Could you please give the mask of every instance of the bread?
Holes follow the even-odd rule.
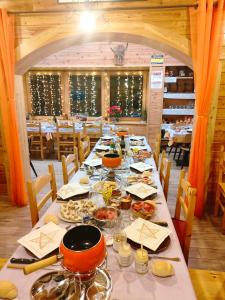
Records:
[[[0,280],[0,298],[7,299],[12,299],[16,298],[18,293],[17,292],[17,287],[10,281],[4,280]]]
[[[88,184],[89,182],[89,177],[87,176],[83,176],[85,177],[80,178],[80,184]]]
[[[59,220],[57,216],[53,214],[47,214],[46,216],[45,214],[44,221],[45,225],[46,224],[50,222],[52,222],[56,224],[59,224]]]
[[[158,260],[154,260],[151,265],[151,270],[152,274],[153,274],[160,277],[166,277],[174,275],[174,270],[173,265],[172,265],[166,261]]]

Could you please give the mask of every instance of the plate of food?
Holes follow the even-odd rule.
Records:
[[[102,193],[104,189],[112,187],[112,190],[117,190],[118,188],[118,184],[116,182],[112,181],[99,181],[95,183],[92,186],[93,190],[96,192],[101,194]]]
[[[148,185],[154,185],[154,182],[152,178],[148,176],[140,175],[131,175],[133,176],[128,176],[127,180],[128,184],[132,185],[133,184],[137,184],[135,183],[141,182]]]
[[[79,183],[70,183],[72,184],[67,184],[61,187],[57,194],[61,199],[65,199],[64,200],[72,197],[81,195],[86,194],[89,192],[89,189],[86,187],[81,186]]]
[[[58,217],[62,220],[66,222],[73,223],[78,223],[83,221],[83,217],[89,215],[87,216],[92,216],[94,210],[95,211],[97,207],[91,200],[85,200],[75,201],[71,200],[67,202],[69,203],[61,204],[59,214],[58,212]]]
[[[130,168],[138,171],[139,172],[143,173],[144,171],[151,170],[153,169],[152,165],[147,164],[142,162],[136,162],[138,163],[134,163],[130,165]]]
[[[145,200],[146,198],[157,194],[157,189],[156,189],[153,187],[143,183],[138,183],[131,185],[126,188],[126,192],[130,194],[135,198],[133,199],[141,200]]]
[[[153,202],[155,201],[147,200],[145,201],[137,202],[132,204],[131,207],[132,215],[136,218],[140,217],[141,218],[148,220],[154,215],[156,208],[156,204]]]

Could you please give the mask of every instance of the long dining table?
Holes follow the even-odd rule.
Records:
[[[153,157],[152,156],[146,161],[153,166],[152,177],[157,187],[157,195],[155,199],[157,207],[153,220],[161,220],[168,223],[168,227],[171,231],[170,238],[170,243],[167,249],[157,255],[168,257],[179,257],[181,261],[175,261],[169,262],[173,265],[175,273],[173,276],[165,278],[154,276],[150,271],[143,275],[136,273],[135,269],[134,262],[128,267],[120,267],[118,263],[117,255],[112,246],[107,247],[107,268],[112,280],[112,287],[111,300],[123,300],[127,299],[136,300],[162,300],[166,299],[187,300],[191,300],[196,299],[186,263],[184,259],[177,235],[175,231],[160,181],[159,176]],[[6,264],[0,273],[0,280],[10,280],[18,287],[18,299],[25,300],[30,299],[30,291],[33,284],[39,277],[49,272],[49,268],[39,270],[28,275],[24,275],[22,270],[18,269],[9,269]],[[31,258],[28,253],[20,244],[11,257],[18,258]],[[60,203],[54,201],[45,214],[58,214],[60,207]],[[71,178],[70,183],[77,182],[86,174],[85,170],[82,168]],[[33,229],[44,225],[44,215]],[[87,159],[91,160],[96,157],[95,147]],[[60,225],[66,227],[69,223],[60,220]],[[51,266],[52,270],[63,268],[59,266]],[[147,149],[151,149],[144,138]],[[149,263],[150,266],[155,258],[152,258]],[[130,168],[126,171],[130,173]]]

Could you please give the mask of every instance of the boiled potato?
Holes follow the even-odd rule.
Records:
[[[7,299],[12,299],[16,298],[18,293],[17,292],[17,287],[12,282],[5,280],[0,280],[0,298]]]

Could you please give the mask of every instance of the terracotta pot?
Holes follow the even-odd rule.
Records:
[[[60,245],[60,252],[63,256],[63,266],[70,271],[75,272],[86,274],[89,273],[94,272],[97,267],[101,265],[105,258],[106,254],[106,247],[104,237],[101,232],[97,227],[90,225],[80,225],[73,228],[67,232],[64,236],[62,241]]]
[[[102,162],[105,167],[110,168],[116,168],[120,166],[121,164],[121,157],[117,154],[112,153],[112,155],[110,152],[109,154],[105,154],[102,159]]]

